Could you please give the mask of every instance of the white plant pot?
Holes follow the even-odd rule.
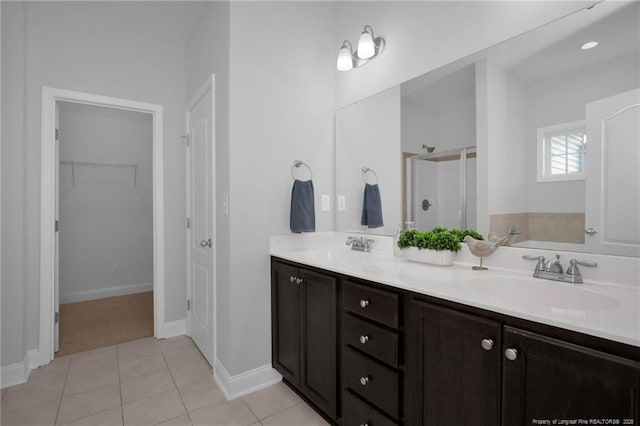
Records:
[[[415,247],[407,247],[402,251],[405,251],[407,259],[411,261],[443,266],[451,266],[454,262],[455,252],[449,250],[439,251],[428,249],[419,249]]]

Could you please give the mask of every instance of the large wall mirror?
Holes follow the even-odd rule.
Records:
[[[419,230],[438,226],[475,228],[484,235],[507,236],[513,246],[634,256],[640,255],[640,2],[604,2],[455,62],[336,111],[336,230],[392,235],[400,224],[411,220]],[[363,219],[368,209],[382,214],[382,223],[367,224]],[[379,205],[371,204],[365,195],[373,184],[379,196]]]

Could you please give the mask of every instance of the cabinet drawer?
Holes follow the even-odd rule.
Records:
[[[367,286],[356,284],[352,282],[346,281],[343,287],[343,307],[344,309],[394,328],[398,328],[398,295],[393,293]]]
[[[398,334],[347,314],[343,314],[343,342],[371,355],[380,360],[394,367],[398,368]]]
[[[343,391],[343,426],[360,426],[364,425],[373,426],[395,426],[397,423],[389,419],[377,410],[353,395],[350,391]]]
[[[399,378],[398,373],[386,367],[359,354],[353,350],[347,347],[343,347],[343,375],[342,375],[344,386],[365,399],[378,408],[395,418],[398,418],[399,396]]]

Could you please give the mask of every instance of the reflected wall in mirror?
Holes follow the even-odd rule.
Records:
[[[419,228],[466,223],[485,235],[510,236],[510,245],[633,256],[640,256],[640,135],[640,69],[640,4],[636,2],[603,2],[453,63],[336,112],[336,195],[347,194],[346,188],[362,185],[359,169],[368,162],[383,170],[385,187],[381,188],[386,226],[377,232],[392,234],[398,223],[411,219],[412,209]],[[460,157],[451,153],[466,147],[475,147],[477,158],[467,158],[466,198],[461,199]],[[367,230],[353,225],[358,222],[345,211],[338,211],[337,230]],[[430,162],[416,161],[416,183],[411,191],[409,160],[414,155],[433,155]],[[374,143],[363,145],[357,138],[367,131]],[[598,41],[596,48],[580,49],[588,41]],[[431,219],[421,224],[421,212],[431,212]],[[345,117],[345,113],[368,124],[359,129],[357,120]],[[350,174],[346,175],[342,165],[352,163]],[[375,103],[384,103],[386,110],[375,110]],[[432,161],[440,156],[451,161]],[[461,209],[466,201],[467,211]]]

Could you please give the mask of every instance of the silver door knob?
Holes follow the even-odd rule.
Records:
[[[362,386],[366,386],[368,384],[370,380],[368,376],[364,376],[359,379],[360,383]]]
[[[212,239],[210,238],[207,240],[203,240],[200,242],[200,246],[203,248],[211,248],[212,246]]]
[[[585,230],[585,234],[592,236],[596,234],[598,232],[596,228],[591,227],[586,229]]]
[[[518,355],[518,351],[514,348],[509,348],[504,351],[504,353],[505,357],[509,360],[512,361],[516,360]]]
[[[362,308],[366,308],[370,303],[369,300],[363,299],[359,301],[359,303]]]
[[[484,350],[489,351],[493,348],[494,344],[494,341],[491,339],[484,339],[481,341],[481,345]]]
[[[370,339],[368,335],[361,335],[359,338],[360,343],[362,344],[366,344],[369,340]]]

